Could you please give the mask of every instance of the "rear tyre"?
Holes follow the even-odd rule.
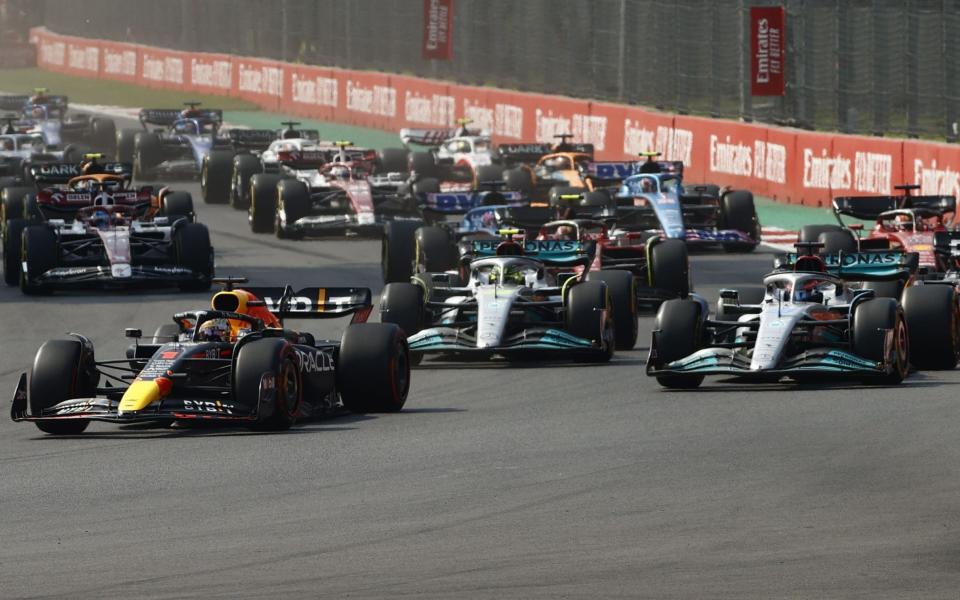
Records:
[[[27,226],[23,231],[22,242],[22,260],[26,263],[27,269],[26,274],[21,270],[19,279],[21,291],[25,294],[32,295],[46,294],[50,293],[50,289],[41,287],[34,283],[34,279],[56,267],[59,261],[59,247],[56,233],[45,225]]]
[[[413,273],[413,268],[416,257],[416,249],[415,232],[424,225],[423,221],[418,220],[391,221],[386,223],[382,240],[381,257],[381,266],[384,283],[399,282],[408,282]]]
[[[531,195],[534,189],[534,184],[532,179],[531,172],[527,169],[518,168],[507,170],[503,172],[503,178],[506,190],[519,192],[525,197]]]
[[[616,350],[631,350],[635,346],[639,331],[637,298],[635,278],[631,272],[623,270],[590,271],[587,276],[587,281],[602,281],[606,284],[612,307],[612,313],[615,342]]]
[[[362,323],[349,325],[342,336],[337,365],[337,387],[344,406],[353,413],[399,412],[406,402],[410,381],[410,369],[409,352],[404,334],[396,325],[388,323]]]
[[[201,173],[201,188],[204,202],[210,204],[221,204],[229,202],[231,182],[233,171],[233,150],[213,150],[204,158]]]
[[[172,223],[180,218],[185,218],[192,223],[195,219],[195,214],[191,193],[178,191],[165,193],[161,200],[160,215],[168,217]]]
[[[594,280],[573,285],[566,297],[565,304],[565,325],[568,332],[573,335],[599,344],[599,351],[583,356],[588,360],[594,362],[607,362],[613,357],[616,344],[610,305],[608,289],[605,282]],[[604,312],[609,316],[604,319]]]
[[[101,152],[111,157],[117,156],[117,131],[115,122],[112,119],[96,117],[91,120],[91,141],[96,151]]]
[[[562,209],[579,205],[583,195],[587,192],[586,188],[567,186],[552,186],[548,192],[549,206]],[[576,201],[564,199],[563,196],[573,196],[575,195],[579,196]]]
[[[409,167],[410,171],[416,174],[418,178],[438,178],[440,175],[440,169],[436,162],[434,155],[429,152],[411,152],[409,155]]]
[[[277,186],[277,212],[275,220],[275,234],[280,238],[287,238],[296,237],[295,230],[289,229],[298,220],[308,215],[310,208],[310,196],[306,184],[296,179],[282,179]],[[280,215],[281,210],[285,219],[281,222]]]
[[[248,212],[248,219],[253,233],[270,233],[274,231],[277,199],[277,185],[280,180],[279,175],[260,173],[252,176],[250,180],[250,204]]]
[[[689,356],[700,347],[701,305],[692,299],[672,299],[661,304],[657,314],[654,329],[659,330],[657,341],[656,367],[661,368],[671,362]],[[673,389],[692,389],[698,387],[704,379],[704,375],[690,374],[680,375],[660,375],[656,377],[661,386]]]
[[[250,427],[260,430],[276,431],[288,429],[296,420],[302,398],[302,384],[293,346],[283,339],[275,338],[265,338],[251,342],[240,347],[236,359],[234,387],[233,391],[238,403],[248,407],[259,407],[256,422]],[[274,380],[272,385],[262,383],[265,377]]]
[[[99,378],[93,363],[93,356],[84,356],[82,344],[76,340],[51,340],[43,344],[37,352],[30,374],[28,389],[28,395],[31,415],[40,416],[42,411],[69,399],[95,396]],[[61,421],[45,422],[36,422],[37,428],[46,433],[57,435],[76,435],[82,433],[90,423],[87,419],[70,419]]]
[[[208,229],[203,224],[195,223],[189,223],[175,230],[173,237],[176,265],[192,270],[198,277],[196,280],[180,283],[180,289],[194,291],[204,291],[210,289],[213,272],[213,253],[210,242]]]
[[[446,229],[434,226],[424,226],[417,229],[414,234],[416,263],[414,269],[415,273],[422,272],[433,273],[456,269],[458,262],[458,253],[457,248]]]
[[[606,207],[616,211],[616,204],[614,199],[606,191],[591,191],[585,193],[580,205],[586,207]]]
[[[18,285],[20,278],[22,254],[22,234],[27,224],[26,220],[17,218],[12,220],[7,223],[6,231],[3,238],[3,271],[5,283],[9,286],[14,286]]]
[[[824,244],[824,246],[821,252],[825,254],[852,253],[857,252],[858,248],[857,242],[853,235],[847,231],[830,231],[820,233],[817,241]]]
[[[230,202],[234,209],[245,210],[250,207],[250,180],[253,175],[263,172],[261,161],[255,156],[250,154],[239,154],[234,158],[233,163],[232,178],[230,188]]]
[[[899,299],[904,291],[904,286],[905,282],[901,280],[892,280],[888,281],[876,281],[863,283],[863,287],[873,290],[876,298],[888,298]]]
[[[689,295],[690,289],[689,260],[687,245],[681,240],[675,239],[667,239],[655,243],[650,250],[649,268],[651,275],[653,288],[675,292],[679,297],[683,298]]]
[[[396,282],[389,283],[385,286],[380,298],[381,322],[395,324],[401,329],[406,337],[413,336],[422,329],[424,316],[424,307],[423,288],[413,283]]]
[[[857,304],[854,310],[852,340],[853,351],[863,357],[877,362],[888,361],[893,363],[893,370],[889,375],[865,379],[865,383],[898,384],[907,376],[910,363],[909,338],[902,310],[896,300],[889,298],[872,298]],[[894,339],[891,357],[885,356],[885,336],[888,329],[894,329]]]
[[[799,242],[818,242],[821,234],[829,232],[842,232],[846,230],[838,225],[824,224],[826,225],[805,225],[801,227],[798,239]]]
[[[133,175],[137,180],[150,180],[153,176],[152,170],[162,161],[162,149],[161,142],[158,135],[150,132],[139,132],[135,139]]]
[[[948,285],[920,285],[908,287],[904,290],[902,298],[902,307],[909,335],[910,347],[910,361],[916,369],[933,370],[953,369],[957,364],[960,353],[960,319],[958,319],[958,302],[957,293],[953,287]]]
[[[498,187],[503,180],[503,167],[498,165],[484,165],[476,168],[475,175],[476,183],[479,187],[482,184],[492,184]]]
[[[404,148],[386,148],[378,152],[377,157],[377,169],[378,173],[404,173],[408,171],[409,159],[410,152]]]
[[[4,224],[13,219],[24,218],[23,209],[23,200],[26,195],[35,193],[36,189],[31,187],[20,186],[4,187],[0,193],[0,199],[2,202],[3,220]]]
[[[725,228],[739,231],[745,233],[752,239],[759,242],[761,235],[760,224],[757,216],[752,193],[748,191],[732,191],[723,195],[721,202],[722,217]],[[750,252],[756,248],[756,244],[750,243],[728,243],[723,245],[724,251],[737,253]]]
[[[117,133],[116,140],[116,154],[118,162],[127,163],[132,163],[134,159],[135,143],[135,137],[141,131],[133,129],[122,129]]]

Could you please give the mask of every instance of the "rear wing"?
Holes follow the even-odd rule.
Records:
[[[497,147],[497,155],[505,161],[516,163],[535,163],[543,156],[557,152],[567,152],[588,154],[592,157],[594,153],[594,145],[589,143],[565,143],[560,147],[547,144],[525,143],[502,144]]]
[[[548,266],[565,266],[589,263],[592,259],[594,248],[593,242],[584,243],[571,240],[531,240],[523,242],[523,256],[537,260]],[[497,239],[472,240],[470,247],[471,258],[483,258],[497,256],[497,248],[504,241]]]
[[[919,266],[919,254],[915,252],[906,252],[895,250],[879,250],[817,255],[823,260],[828,272],[842,278],[857,281],[870,281],[903,279],[917,271]],[[774,264],[776,269],[791,269],[797,264],[798,253],[787,253],[776,257]]]
[[[264,150],[274,141],[279,138],[276,130],[264,129],[231,129],[226,132],[226,136],[234,147],[245,149],[249,149]]]
[[[421,200],[423,210],[452,214],[465,213],[470,210],[485,205],[499,205],[526,206],[522,193],[514,191],[476,191],[470,192],[429,193]]]
[[[337,318],[357,313],[356,321],[364,321],[372,308],[372,293],[369,288],[351,287],[308,287],[295,291],[291,286],[281,287],[253,287],[243,286],[243,289],[262,299],[266,308],[280,319],[289,318],[321,319],[326,318]]]
[[[29,101],[30,97],[23,95],[2,95],[0,98],[0,110],[9,111],[22,111],[25,106]]]
[[[956,200],[955,196],[925,195],[923,196],[858,196],[836,197],[833,201],[834,212],[840,215],[844,215],[859,219],[870,220],[877,219],[882,213],[898,209],[922,209],[941,214],[956,212]]]
[[[633,175],[641,173],[640,168],[644,163],[640,161],[596,161],[588,164],[588,172],[591,177],[602,182],[617,183]],[[684,166],[682,161],[657,161],[661,173],[682,175]]]
[[[29,168],[30,174],[37,184],[65,184],[75,177],[82,175],[81,168],[83,163],[43,163],[39,164],[32,164]],[[132,166],[128,163],[101,163],[96,173],[114,174],[128,178],[132,177]]]
[[[458,135],[475,136],[490,136],[488,131],[477,129],[467,129],[464,131],[458,128],[417,129],[407,128],[400,129],[400,138],[403,144],[407,145],[411,144],[423,146],[438,146],[446,140]]]
[[[184,118],[192,118],[207,122],[222,123],[223,118],[221,109],[206,109],[191,111],[188,117],[185,117],[182,109],[161,109],[143,108],[139,113],[139,119],[144,126],[148,125],[171,126],[177,121]]]

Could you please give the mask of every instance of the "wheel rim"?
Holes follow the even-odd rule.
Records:
[[[408,390],[409,382],[409,367],[408,352],[403,341],[397,341],[396,345],[400,348],[395,359],[391,363],[391,378],[393,394],[392,402],[398,406]]]
[[[896,336],[894,341],[895,345],[895,354],[896,367],[901,375],[906,375],[908,367],[908,341],[906,328],[902,319],[898,319],[897,323]]]
[[[282,401],[282,410],[284,410],[287,416],[295,416],[299,406],[299,382],[296,368],[290,360],[286,360],[281,375],[280,389],[281,393],[279,397]]]

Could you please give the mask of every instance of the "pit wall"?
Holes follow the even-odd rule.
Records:
[[[825,133],[699,117],[666,114],[632,106],[450,83],[401,75],[323,67],[220,54],[183,52],[156,47],[60,35],[40,27],[30,30],[40,68],[76,76],[120,81],[145,86],[243,98],[269,111],[397,132],[401,127],[449,127],[462,115],[473,119],[474,125],[489,130],[497,143],[524,141],[552,142],[554,134],[571,132],[577,141],[594,143],[599,160],[625,160],[651,148],[662,152],[665,159],[685,162],[685,179],[744,188],[779,201],[810,206],[829,206],[830,198],[840,195],[892,194],[899,183],[920,183],[924,194],[960,195],[960,146],[931,142]]]

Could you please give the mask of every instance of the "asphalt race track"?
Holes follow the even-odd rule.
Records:
[[[960,576],[960,409],[955,372],[913,374],[901,388],[750,386],[710,381],[696,392],[665,392],[643,374],[652,318],[644,317],[638,346],[605,366],[485,363],[467,366],[431,361],[415,371],[408,407],[401,414],[370,417],[348,416],[306,423],[279,435],[231,429],[146,429],[94,424],[79,438],[53,438],[28,425],[0,419],[0,597],[177,597],[524,598],[880,598],[956,597]],[[0,292],[0,388],[7,399],[41,342],[73,330],[90,335],[101,358],[123,355],[125,326],[150,332],[177,311],[206,305],[210,295],[167,292],[61,294],[36,300],[4,287]],[[380,293],[379,240],[284,241],[250,233],[244,215],[224,206],[202,206],[198,185],[188,184],[216,246],[218,275],[245,275],[261,285],[366,285]],[[693,264],[696,289],[714,301],[720,288],[756,282],[771,264],[771,254],[736,255],[696,255]],[[336,337],[346,321],[306,322],[308,330]]]

